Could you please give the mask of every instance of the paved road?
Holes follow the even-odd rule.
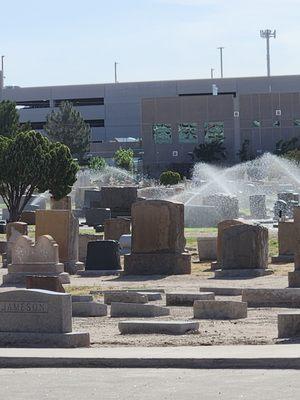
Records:
[[[246,400],[298,400],[300,396],[300,371],[286,370],[209,370],[151,369],[13,369],[0,369],[0,377],[1,399],[10,400],[45,400],[72,400],[87,400],[91,399],[112,400],[120,399],[137,400],[195,400],[210,400],[214,399],[229,400],[241,399]]]

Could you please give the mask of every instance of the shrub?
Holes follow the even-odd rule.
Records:
[[[181,177],[179,173],[178,172],[170,171],[164,171],[160,176],[160,182],[161,184],[166,186],[169,185],[174,185],[178,184],[181,180]]]

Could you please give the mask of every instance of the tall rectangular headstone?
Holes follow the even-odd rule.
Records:
[[[294,206],[294,242],[295,246],[294,255],[294,268],[295,268],[293,272],[289,272],[288,277],[289,287],[300,287],[300,206],[296,206],[295,208]]]
[[[191,272],[191,263],[190,256],[184,252],[185,247],[184,226],[184,204],[161,200],[145,200],[134,203],[132,207],[132,253],[125,256],[124,272],[127,274],[186,274]]]
[[[57,243],[59,247],[59,260],[64,264],[66,272],[73,274],[80,270],[84,269],[84,264],[78,261],[78,250],[79,226],[78,219],[74,217],[71,211],[65,210],[40,210],[36,212],[36,229],[35,233],[36,241],[39,236],[46,235],[50,235]]]

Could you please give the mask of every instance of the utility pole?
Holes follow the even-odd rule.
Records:
[[[211,79],[215,78],[214,77],[214,68],[211,68]]]
[[[223,78],[223,51],[224,47],[218,47],[218,48],[220,52],[220,64],[221,78]]]
[[[4,57],[6,56],[2,55],[1,58],[1,63],[0,78],[0,90],[3,90],[4,86]]]
[[[117,74],[117,67],[118,63],[116,61],[114,64],[114,69],[115,79],[115,83],[118,83]]]
[[[273,31],[273,32],[269,29],[265,29],[267,30],[260,30],[260,37],[264,39],[266,39],[266,46],[267,70],[267,76],[270,77],[270,39],[272,36],[275,40],[276,36],[276,30]]]

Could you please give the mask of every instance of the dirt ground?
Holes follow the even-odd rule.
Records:
[[[287,309],[279,308],[249,308],[247,318],[238,320],[200,320],[200,327],[199,332],[181,336],[159,335],[120,335],[118,329],[118,322],[129,318],[111,318],[108,313],[108,317],[80,318],[73,318],[73,330],[90,332],[92,347],[109,346],[169,346],[245,344],[271,344],[277,342],[277,314]],[[166,291],[194,291],[198,292],[200,287],[218,286],[229,287],[257,288],[261,287],[270,288],[282,288],[287,287],[287,273],[293,270],[293,264],[275,265],[269,265],[275,274],[262,277],[249,279],[214,279],[209,263],[198,263],[196,255],[193,255],[192,275],[170,276],[127,276],[121,277],[115,276],[97,277],[92,278],[72,276],[70,285],[64,285],[67,291],[74,294],[88,294],[91,290],[126,289],[162,289]],[[157,318],[171,320],[188,320],[193,318],[193,307],[170,307],[171,312],[170,316]],[[241,301],[241,296],[227,297],[216,296],[217,300],[224,299]],[[163,299],[155,302],[150,304],[165,305],[165,295]],[[103,296],[95,295],[94,299],[103,303]],[[5,268],[0,268],[0,276],[6,272]],[[0,287],[0,291],[9,290],[13,288]]]

